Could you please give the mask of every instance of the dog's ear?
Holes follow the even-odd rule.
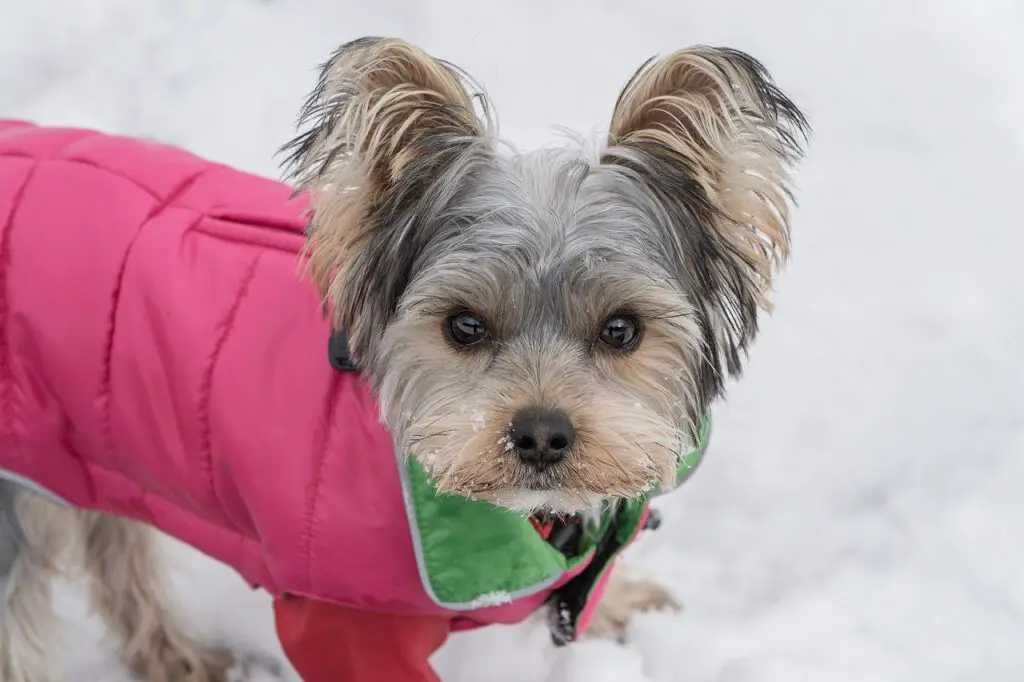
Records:
[[[363,313],[381,316],[396,303],[420,241],[426,239],[407,218],[462,155],[486,138],[489,119],[486,102],[481,94],[470,94],[471,81],[456,67],[431,57],[417,47],[397,39],[368,37],[345,44],[323,65],[319,80],[299,115],[299,135],[281,150],[287,154],[286,167],[298,190],[309,192],[312,210],[308,249],[313,277],[323,296],[334,305],[335,324],[347,326],[356,344],[371,320],[362,321]]]
[[[720,393],[725,368],[730,376],[740,373],[742,356],[756,334],[759,310],[770,311],[769,296],[774,273],[789,252],[789,190],[788,167],[798,159],[809,128],[803,114],[775,84],[762,64],[748,55],[732,49],[696,46],[644,64],[622,90],[616,105],[602,162],[618,166],[652,192],[661,214],[668,217],[673,256],[681,280],[689,283],[704,330],[708,356],[701,383],[708,398]]]

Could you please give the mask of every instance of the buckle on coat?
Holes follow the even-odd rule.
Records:
[[[328,346],[328,358],[332,367],[338,371],[349,372],[357,371],[358,369],[352,359],[348,343],[347,334],[346,330],[342,329],[338,329],[329,337]]]

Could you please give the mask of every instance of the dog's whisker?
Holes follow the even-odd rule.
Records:
[[[587,482],[596,494],[640,494],[649,478],[673,475],[680,445],[693,440],[709,407],[723,392],[725,379],[738,375],[762,313],[769,312],[773,277],[789,251],[790,168],[801,156],[807,121],[757,61],[735,50],[700,46],[647,62],[626,85],[616,102],[608,137],[593,150],[586,143],[523,153],[499,139],[488,101],[461,71],[397,40],[369,40],[334,54],[302,115],[302,132],[289,146],[289,166],[300,187],[311,192],[310,257],[315,281],[345,328],[394,430],[395,443],[423,462],[442,489],[488,490],[497,485],[534,500],[564,492],[546,471],[573,452],[568,478]],[[539,412],[559,417],[531,426],[525,438],[509,438],[513,420]],[[573,430],[585,427],[588,448],[572,448]]]
[[[300,114],[297,135],[283,150],[296,194],[304,197],[295,235],[309,219],[299,265],[317,288],[306,300],[344,336],[358,375],[330,376],[330,391],[314,371],[306,395],[291,375],[279,385],[257,382],[273,407],[303,396],[317,404],[289,406],[308,416],[358,404],[356,444],[382,420],[389,431],[364,440],[393,446],[398,455],[342,451],[331,437],[341,425],[317,420],[313,439],[275,460],[306,472],[305,457],[357,456],[369,483],[354,496],[337,477],[323,476],[331,499],[375,504],[373,482],[386,479],[394,466],[423,466],[439,496],[452,493],[519,512],[610,520],[615,510],[677,475],[681,446],[694,445],[708,411],[743,370],[790,246],[791,172],[808,134],[807,120],[756,59],[736,50],[696,45],[644,63],[615,100],[607,133],[598,140],[523,152],[500,137],[488,98],[462,70],[398,39],[365,38],[341,46],[326,63]],[[223,681],[235,655],[196,641],[174,613],[153,529],[123,519],[25,502],[13,515],[0,482],[0,522],[9,511],[24,543],[6,567],[5,609],[0,615],[0,679],[33,682],[53,678],[46,669],[50,585],[64,552],[76,552],[89,577],[89,604],[118,639],[118,655],[135,678]],[[215,429],[262,428],[254,420],[209,418],[235,408],[203,377],[164,377],[174,386],[196,383],[202,438],[176,438],[173,463],[151,461],[133,471],[177,471],[187,455],[195,458],[200,489],[181,491],[181,520],[161,506],[156,518],[167,528],[196,526],[193,536],[211,544],[210,519],[223,519],[239,571],[258,580],[298,575],[297,587],[316,599],[339,573],[312,565],[338,525],[311,512],[340,507],[289,493],[300,507],[267,519],[261,500],[234,499],[259,488],[230,478],[257,467],[216,461],[225,443],[248,443],[241,435]],[[270,290],[268,259],[245,257],[252,262],[240,289],[233,270],[207,295],[213,270],[186,284],[160,275],[191,276],[190,270],[143,263],[117,275],[124,300],[180,305],[158,319],[155,344],[145,343],[158,370],[193,365],[160,358],[176,325],[201,310],[198,338],[189,363],[210,368],[210,347],[219,349],[244,296]],[[111,184],[107,164],[130,177],[132,163],[161,170],[161,187],[177,172],[184,182],[156,203],[173,209],[180,197],[198,191],[205,202],[240,177],[219,166],[215,183],[192,158],[147,147],[136,155],[124,138],[108,148],[97,134],[96,168],[105,186],[149,202],[153,177]],[[136,448],[146,427],[161,437],[180,427],[172,414],[120,415],[126,397],[74,413],[97,422],[64,426],[99,435],[99,453],[83,453],[84,471],[106,468],[110,453],[160,458],[165,448]],[[87,296],[97,307],[93,366],[60,391],[123,375],[124,357],[138,373],[131,344],[148,340],[147,332],[111,349],[107,296]],[[0,182],[1,199],[19,210],[14,241],[81,225],[43,213],[39,231],[27,228],[30,200],[50,173],[17,173]],[[612,583],[604,624],[621,633],[625,618],[640,607],[669,605],[672,596],[648,583]],[[8,122],[0,122],[7,156],[39,168],[68,137],[8,136]],[[4,379],[18,411],[46,420],[29,380],[47,373],[31,366]],[[277,324],[271,334],[312,331],[316,338],[285,337],[282,348],[322,342],[320,326]],[[11,311],[39,302],[19,291],[37,291],[39,282],[18,281],[9,286]],[[111,289],[106,254],[85,292]],[[129,209],[116,213],[113,248],[121,254]],[[247,174],[241,188],[260,187],[252,215],[260,216],[270,193]],[[139,500],[176,481],[139,481]],[[366,379],[378,406],[348,388]],[[369,603],[400,603],[410,595],[372,594]],[[214,240],[225,248],[253,250],[267,244]],[[49,444],[48,423],[21,429]],[[37,269],[19,261],[10,277],[39,276]],[[277,561],[260,566],[250,549],[262,547]],[[78,404],[82,399],[61,391],[52,404]],[[125,509],[124,491],[118,489],[108,506]],[[251,536],[281,521],[272,538]],[[285,215],[274,213],[275,245]],[[226,198],[244,204],[244,193],[232,188]],[[263,393],[234,402],[248,409]],[[397,509],[416,496],[403,488]],[[378,527],[354,529],[380,538]],[[89,205],[102,212],[106,197]],[[99,212],[91,223],[110,224]]]

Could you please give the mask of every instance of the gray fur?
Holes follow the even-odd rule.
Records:
[[[19,495],[24,494],[23,488],[5,479],[0,478],[0,588],[4,585],[25,542],[25,538],[16,513],[16,503]]]
[[[520,358],[548,345],[587,356],[602,322],[613,313],[635,309],[645,292],[667,292],[676,305],[658,308],[647,307],[641,312],[669,320],[688,314],[689,286],[674,274],[665,245],[670,233],[640,186],[620,171],[594,163],[573,150],[544,150],[509,158],[491,155],[484,166],[479,159],[463,159],[477,169],[475,173],[456,171],[439,179],[472,178],[463,187],[431,192],[410,208],[410,219],[424,226],[422,244],[406,273],[383,267],[376,278],[378,290],[401,290],[404,294],[392,304],[400,314],[415,311],[449,313],[465,307],[483,315],[492,325],[513,366],[524,366]],[[383,375],[388,373],[388,355],[379,358],[370,351],[370,364]],[[415,405],[429,399],[424,395],[405,398]],[[370,338],[383,338],[388,319]],[[402,251],[402,244],[392,244],[393,250]],[[688,349],[680,347],[680,361]],[[396,279],[409,280],[402,288]]]
[[[399,447],[424,460],[442,489],[476,495],[502,488],[614,497],[638,493],[653,473],[666,481],[682,444],[696,442],[696,427],[753,340],[777,255],[788,250],[788,216],[778,197],[788,192],[784,167],[798,159],[807,121],[756,60],[738,51],[698,46],[639,70],[616,106],[617,132],[593,155],[581,147],[506,153],[488,120],[467,121],[468,102],[487,102],[481,95],[453,92],[453,83],[474,87],[462,72],[401,41],[371,37],[345,45],[329,60],[300,120],[307,129],[285,148],[299,188],[312,190],[311,252],[319,283],[334,308],[336,322],[350,328],[354,355],[372,382]],[[559,408],[585,427],[569,463],[543,475],[526,473],[503,452],[502,425],[517,408]],[[603,324],[617,314],[638,320],[643,336],[635,357],[618,356],[597,341]],[[485,320],[489,342],[473,349],[455,348],[445,342],[444,319],[466,310]]]

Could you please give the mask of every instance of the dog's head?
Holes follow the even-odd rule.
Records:
[[[296,185],[311,194],[310,255],[313,276],[332,309],[335,323],[346,328],[354,355],[374,386],[397,446],[420,460],[442,492],[455,492],[519,509],[576,510],[674,483],[680,451],[693,446],[700,419],[728,375],[736,375],[768,302],[774,272],[787,255],[789,224],[787,167],[799,157],[806,120],[755,59],[736,50],[694,47],[645,64],[626,85],[615,106],[608,140],[592,158],[578,150],[501,154],[485,99],[461,71],[398,39],[365,38],[342,46],[326,64],[300,119],[300,135],[286,147]]]

